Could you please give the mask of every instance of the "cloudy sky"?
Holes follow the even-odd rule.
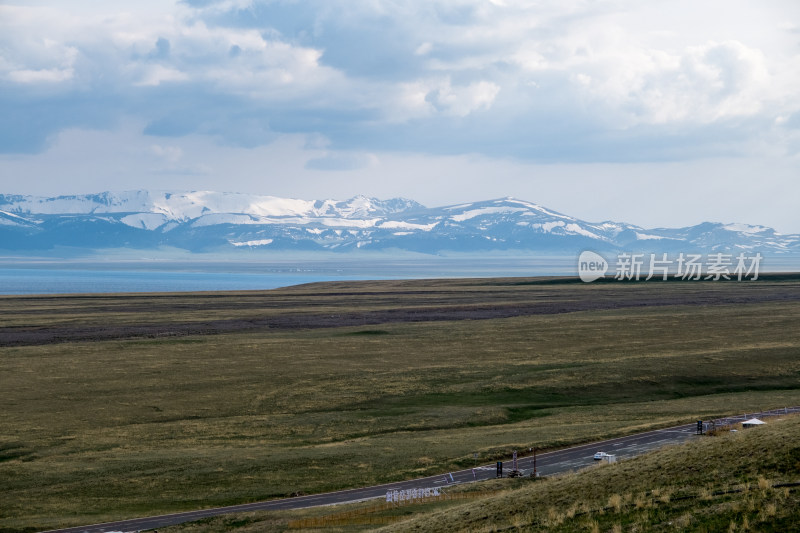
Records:
[[[524,198],[590,221],[613,219],[649,226],[683,226],[706,220],[767,224],[783,232],[800,233],[800,3],[795,0],[539,0],[393,0],[186,0],[180,1],[0,0],[0,193],[49,195],[137,189],[233,191],[312,199],[364,194],[384,198],[403,195],[431,206],[509,196]]]

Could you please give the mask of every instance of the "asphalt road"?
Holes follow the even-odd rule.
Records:
[[[47,533],[105,533],[115,531],[131,532],[158,528],[230,513],[292,509],[329,505],[379,498],[385,498],[387,491],[418,488],[443,487],[496,478],[496,464],[479,466],[475,468],[406,481],[348,490],[194,511],[54,530]],[[632,457],[671,444],[679,444],[696,437],[696,422],[657,430],[536,454],[536,471],[542,477],[581,469],[594,464],[593,455],[599,450],[616,456],[618,460]],[[762,418],[800,412],[800,406],[770,411],[738,415],[715,421],[717,425],[737,423],[752,417]],[[527,455],[518,459],[518,469],[525,475],[530,475],[534,468],[533,455],[526,450],[519,450]],[[504,464],[504,476],[513,469],[512,462],[508,459]]]

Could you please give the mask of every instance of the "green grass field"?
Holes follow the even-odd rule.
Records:
[[[788,277],[749,283],[697,283],[583,284],[554,280],[479,280],[348,283],[314,285],[261,293],[226,294],[0,298],[1,337],[23,330],[41,340],[6,344],[0,352],[0,531],[20,531],[84,524],[359,486],[435,473],[473,464],[475,451],[483,462],[506,455],[513,448],[559,446],[717,415],[800,404],[800,280]],[[486,318],[494,313],[525,308],[532,311],[521,316]],[[112,327],[124,328],[115,338],[92,338]]]
[[[363,531],[437,533],[442,531],[471,533],[508,532],[623,532],[693,531],[698,532],[740,531],[795,532],[800,515],[800,416],[791,415],[784,418],[771,418],[766,426],[742,432],[699,437],[686,444],[668,447],[611,465],[599,464],[579,472],[534,480],[527,478],[496,480],[450,488],[449,494],[472,493],[474,498],[393,506],[372,502],[294,511],[260,512],[226,515],[166,528],[162,533],[208,533],[222,531],[245,533],[268,531],[317,531],[329,533],[351,533]],[[315,518],[324,525],[304,525]]]
[[[559,532],[586,531],[696,531],[700,532],[735,531],[785,532],[795,531],[800,520],[800,487],[793,484],[800,484],[800,418],[796,416],[784,419],[771,419],[767,426],[714,437],[701,437],[689,444],[670,447],[630,460],[611,465],[605,465],[542,482],[525,480],[521,483],[505,485],[513,489],[472,503],[432,512],[420,512],[417,516],[384,529],[387,533],[391,531],[440,532],[536,531]]]

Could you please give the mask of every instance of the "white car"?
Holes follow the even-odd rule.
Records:
[[[601,460],[610,455],[605,452],[601,451],[599,451],[595,453],[593,457],[594,460]]]

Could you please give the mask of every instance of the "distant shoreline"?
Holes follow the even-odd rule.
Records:
[[[190,292],[267,290],[314,282],[408,279],[520,277],[545,276],[577,276],[577,261],[570,257],[433,257],[392,259],[386,255],[370,258],[294,258],[263,260],[235,261],[212,257],[194,261],[183,259],[157,261],[124,259],[106,261],[82,259],[78,260],[38,259],[18,261],[0,258],[0,295],[29,295],[176,292]],[[768,257],[761,272],[800,272],[800,257],[776,258]]]
[[[312,260],[306,258],[239,261],[225,260],[215,257],[195,261],[183,259],[157,261],[122,259],[113,261],[40,259],[24,261],[0,261],[0,295],[12,295],[98,293],[187,292],[243,290],[265,290],[313,282],[366,280],[561,275],[576,275],[573,258],[547,259],[521,258],[484,259],[472,258],[457,259],[437,257],[392,259],[386,255],[368,259],[343,258],[335,260],[328,258]]]

